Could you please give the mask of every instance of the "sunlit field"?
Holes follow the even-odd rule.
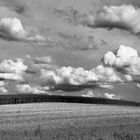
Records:
[[[85,139],[94,140],[118,140],[122,139],[127,140],[131,139],[132,140],[140,140],[140,111],[139,107],[135,107],[115,106],[116,105],[110,106],[106,105],[86,104],[82,104],[72,103],[74,104],[66,103],[37,103],[33,104],[29,104],[7,105],[0,105],[0,120],[1,124],[0,131],[0,135],[1,139],[8,140],[20,140],[18,139],[27,140],[55,140],[53,139],[64,140],[70,139],[77,140]]]

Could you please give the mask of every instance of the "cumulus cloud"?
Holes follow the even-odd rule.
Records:
[[[133,79],[129,76],[129,78],[128,75],[140,75],[140,56],[139,58],[138,53],[134,48],[127,46],[123,45],[119,45],[121,46],[113,52],[110,52],[110,51],[105,54],[103,59],[103,63],[107,66],[114,67],[119,71],[125,74],[126,74],[127,77],[125,77],[130,79],[129,80]]]
[[[65,84],[76,85],[80,85],[90,82],[94,82],[98,80],[98,79],[95,73],[91,71],[85,70],[82,68],[75,68],[68,66],[70,67],[63,67],[59,69],[49,71],[42,69],[41,70],[41,78],[42,78],[47,82],[51,83],[55,85],[60,84]]]
[[[81,67],[76,68],[71,66],[65,67],[58,67],[60,66],[55,67],[52,61],[51,57],[47,56],[43,57],[34,57],[28,56],[24,58],[26,59],[22,59],[10,60],[12,59],[2,61],[0,64],[0,77],[2,80],[7,79],[5,80],[10,80],[19,81],[23,83],[28,83],[30,84],[18,85],[18,93],[23,93],[27,92],[34,93],[40,92],[38,93],[44,93],[48,91],[59,91],[57,90],[66,91],[78,91],[86,89],[105,88],[110,89],[110,90],[114,88],[113,83],[123,83],[125,80],[129,82],[133,80],[132,75],[137,74],[138,74],[140,65],[139,60],[138,52],[132,48],[127,46],[121,45],[120,47],[113,52],[107,52],[102,60],[103,61],[103,65],[99,65],[96,67],[89,70],[87,70]],[[39,85],[37,87],[31,86],[29,85],[31,84],[35,84]]]
[[[5,82],[4,81],[0,81],[0,94],[4,94],[9,92],[8,91],[5,87]]]
[[[27,70],[28,66],[24,64],[23,60],[24,61],[25,60],[18,58],[20,59],[18,59],[14,61],[10,59],[5,60],[0,63],[0,72],[3,73],[14,73],[21,74]]]
[[[28,68],[26,71],[27,73],[31,73],[31,74],[35,73],[39,73],[40,71],[40,69],[52,70],[57,68],[59,66],[56,66],[53,58],[49,56],[35,57],[31,57],[30,55],[26,55],[24,62],[26,66],[27,64]]]
[[[4,94],[9,92],[8,91],[5,87],[0,87],[0,94]]]
[[[122,82],[121,78],[117,73],[112,67],[105,67],[102,65],[100,65],[96,67],[94,71],[95,71],[95,73],[97,76],[99,80],[99,81],[108,82]]]
[[[133,79],[131,75],[127,74],[125,74],[124,77],[126,80],[127,81],[133,81]]]
[[[82,95],[82,97],[89,97],[102,98],[114,99],[118,99],[119,101],[121,98],[121,97],[114,94],[107,93],[101,94],[103,93],[97,93],[95,92],[94,94],[94,92],[90,90],[89,92],[88,90],[88,93]]]
[[[103,67],[105,66],[101,65],[96,68],[94,68],[90,70],[86,70],[82,68],[67,67],[63,67],[51,70],[47,70],[43,69],[40,70],[40,76],[39,78],[41,82],[41,85],[49,85],[51,90],[58,90],[73,91],[73,90],[77,91],[82,90],[86,88],[103,88],[112,89],[113,87],[111,84],[112,83],[117,82],[122,82],[121,77],[118,75],[116,73],[113,69],[114,68]],[[109,83],[110,83],[110,84],[106,84]]]
[[[82,90],[86,88],[92,88],[90,89],[98,88],[102,88],[113,89],[113,87],[112,83],[122,83],[126,81],[129,82],[129,81],[133,81],[132,75],[138,75],[140,71],[140,59],[136,50],[128,46],[121,45],[120,47],[113,52],[107,52],[102,60],[103,61],[103,65],[99,65],[96,67],[90,70],[86,70],[83,68],[75,68],[70,66],[66,67],[61,67],[49,69],[40,68],[39,71],[40,74],[38,78],[38,81],[40,81],[40,85],[45,86],[47,86],[46,85],[50,87],[50,90],[56,90],[73,91],[73,90],[77,91]]]
[[[104,93],[104,97],[110,99],[122,99],[120,97],[115,95],[116,94]]]
[[[28,84],[19,84],[21,85],[17,85],[16,88],[18,93],[23,94],[44,94],[47,92],[40,89],[42,88],[38,87],[33,87]]]
[[[26,66],[23,62],[24,60],[19,58],[15,60],[7,59],[8,60],[3,60],[0,64],[0,78],[3,79],[7,80],[22,81],[20,82],[24,81],[23,75],[26,70],[27,70],[28,66]]]
[[[33,31],[28,28],[24,28],[20,20],[21,19],[19,19],[15,17],[13,18],[7,17],[5,18],[1,18],[0,21],[0,36],[6,39],[10,40],[25,41],[45,41],[44,37],[39,34],[35,33],[36,32],[32,33],[32,32]]]
[[[0,87],[5,85],[5,82],[4,81],[0,81]]]
[[[33,58],[29,56],[28,57],[27,62],[29,63],[24,63],[27,69],[20,70],[20,71],[24,71],[23,78],[28,82],[36,83],[41,86],[43,87],[47,87],[47,91],[52,90],[73,91],[78,91],[86,89],[103,88],[112,89],[114,88],[113,83],[122,83],[126,81],[129,82],[129,81],[133,81],[132,74],[138,74],[139,70],[139,65],[138,60],[139,62],[138,52],[132,48],[127,46],[121,45],[120,47],[113,52],[107,52],[102,60],[103,61],[103,65],[99,65],[93,69],[87,70],[81,67],[77,68],[69,66],[67,67],[54,67],[52,61],[49,56],[43,57],[39,57]],[[31,73],[30,72],[28,76],[28,71],[32,72]],[[26,74],[27,72],[27,77],[25,76]],[[136,62],[134,61],[137,60]],[[23,72],[18,72],[21,73]]]
[[[24,79],[21,75],[13,73],[0,73],[0,79],[11,80],[15,81],[19,81],[23,82],[24,80]]]
[[[63,67],[59,69],[49,71],[47,70],[41,69],[41,78],[44,78],[45,80],[55,84],[65,84],[76,85],[80,85],[95,82],[122,82],[120,77],[116,73],[113,68],[109,67],[105,67],[102,65],[100,65],[94,69],[88,70],[86,70],[82,68],[67,67]]]
[[[136,86],[138,88],[140,88],[140,83],[137,83]]]
[[[114,87],[114,86],[110,84],[106,84],[102,83],[97,85],[99,86],[97,87],[99,87],[107,89],[113,89]]]
[[[139,20],[140,14],[140,8],[135,7],[132,5],[122,5],[118,6],[104,6],[102,10],[98,12],[96,16],[95,17],[91,15],[89,17],[89,26],[95,27],[95,28],[99,27],[111,29],[113,28],[117,28],[125,30],[128,30],[133,33],[139,33],[140,31],[140,18]]]
[[[86,94],[81,95],[84,97],[95,97],[95,93],[94,95],[93,91],[88,91],[88,93]]]
[[[40,64],[44,63],[43,64],[49,63],[48,64],[52,63],[52,58],[49,56],[45,56],[43,57],[37,57],[33,59],[35,63]]]

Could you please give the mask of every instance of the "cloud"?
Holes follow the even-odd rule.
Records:
[[[9,1],[11,0],[4,0],[6,1],[3,0],[1,1],[0,2],[1,7],[5,7],[9,13],[8,15],[10,16],[13,15],[14,12],[14,15],[24,15],[24,16],[28,14],[26,13],[30,11],[28,11],[28,6],[24,3],[26,2],[23,2],[15,0]],[[2,14],[3,15],[5,16],[5,14],[3,11]]]
[[[127,81],[133,81],[133,79],[131,75],[127,74],[125,74],[124,77],[126,80]]]
[[[23,94],[44,94],[47,93],[39,88],[41,87],[33,87],[28,84],[19,84],[21,85],[16,85],[16,89],[18,93]]]
[[[0,87],[5,85],[5,82],[4,81],[0,81]]]
[[[56,90],[73,91],[78,91],[83,90],[86,88],[92,88],[90,89],[99,88],[105,88],[112,89],[113,87],[111,84],[112,83],[117,82],[122,82],[121,77],[120,78],[113,69],[114,68],[103,67],[105,66],[101,65],[96,68],[94,68],[90,70],[86,70],[82,68],[67,67],[63,67],[51,70],[47,70],[43,69],[40,70],[40,75],[39,80],[40,78],[40,83],[42,86],[49,85],[51,90]],[[106,84],[109,83],[110,83],[110,84]]]
[[[140,75],[140,56],[139,58],[138,53],[134,48],[127,46],[123,45],[119,45],[121,46],[113,52],[110,52],[110,51],[105,54],[103,60],[103,64],[104,62],[105,66],[113,67],[117,69],[119,71],[127,75],[127,74],[130,75]],[[129,77],[130,80],[131,80],[131,77]],[[127,77],[125,77],[127,78],[129,78]]]
[[[103,64],[89,70],[87,70],[81,67],[73,67],[69,66],[65,67],[56,66],[53,62],[51,56],[37,57],[26,56],[24,60],[19,58],[15,60],[10,60],[12,59],[5,60],[0,63],[0,77],[3,81],[5,79],[9,81],[13,80],[18,82],[19,80],[20,84],[18,89],[19,93],[26,92],[35,93],[39,92],[44,93],[48,91],[59,91],[57,90],[66,91],[80,91],[86,89],[105,88],[110,89],[110,90],[114,88],[113,83],[122,83],[126,81],[128,82],[133,80],[132,75],[137,73],[133,73],[140,70],[136,68],[139,66],[138,59],[139,59],[138,54],[138,52],[132,48],[127,46],[121,45],[120,47],[113,52],[107,52],[102,60]],[[29,86],[33,84],[39,85],[37,87],[33,86]],[[136,62],[133,60],[137,60]]]
[[[24,80],[23,75],[27,69],[29,67],[23,63],[24,60],[19,58],[15,60],[7,59],[8,60],[3,60],[0,64],[0,78],[4,80],[11,80],[23,82]]]
[[[7,17],[5,18],[1,18],[0,23],[0,35],[1,37],[9,40],[24,41],[45,41],[45,38],[39,34],[38,34],[34,31],[30,29],[32,28],[27,28],[25,29],[22,24],[20,20],[21,19],[19,19],[15,17],[13,18]]]
[[[111,67],[105,67],[102,65],[100,65],[96,67],[94,71],[95,71],[95,73],[97,76],[99,80],[99,81],[106,82],[122,82],[121,77],[120,77],[118,73],[117,75],[117,72]]]
[[[55,65],[55,62],[53,58],[49,56],[35,57],[31,57],[30,55],[26,55],[25,60],[24,58],[24,62],[28,67],[29,68],[25,71],[28,73],[32,73],[31,74],[35,73],[39,73],[40,71],[40,69],[52,70],[57,68],[58,66]]]
[[[53,85],[62,84],[78,85],[82,85],[90,83],[101,82],[122,82],[121,79],[116,73],[113,68],[105,67],[102,65],[100,65],[94,69],[88,70],[86,70],[80,67],[80,68],[69,67],[65,67],[59,68],[55,70],[50,70],[50,71],[42,69],[41,70],[41,78],[45,80],[50,83],[55,84]]]
[[[4,86],[5,86],[5,82],[4,81],[0,81],[0,94],[4,94],[9,92],[8,91]]]
[[[28,66],[23,63],[24,60],[19,58],[20,59],[18,59],[14,61],[10,59],[2,61],[0,64],[0,72],[3,73],[12,73],[21,74],[27,70]]]
[[[13,73],[0,73],[0,79],[5,80],[10,80],[23,82],[24,80],[24,79],[21,75]]]
[[[95,93],[94,95],[93,91],[88,91],[88,93],[86,94],[81,95],[84,97],[95,97]]]
[[[37,57],[33,59],[36,64],[47,64],[48,62],[48,64],[52,63],[52,58],[49,56],[46,56],[42,57]]]
[[[115,87],[113,85],[101,83],[102,84],[98,84],[98,87],[108,89],[113,89]]]
[[[82,68],[75,68],[68,66],[70,67],[63,67],[59,69],[53,70],[48,71],[48,70],[41,69],[41,78],[45,80],[47,82],[51,83],[55,85],[60,84],[65,84],[76,85],[80,85],[85,84],[89,82],[94,82],[98,80],[98,79],[95,73],[91,71],[85,70]]]
[[[140,88],[140,83],[136,83],[136,87],[139,88]]]
[[[114,94],[107,93],[101,94],[103,93],[97,93],[95,92],[94,94],[94,92],[90,90],[89,92],[88,90],[88,93],[81,95],[84,97],[89,97],[102,98],[115,99],[116,99],[120,100],[121,98],[121,97]]]
[[[116,28],[130,31],[131,32],[136,34],[140,32],[140,18],[139,20],[140,14],[140,8],[135,7],[132,5],[122,5],[118,6],[104,6],[102,10],[98,12],[96,16],[95,17],[91,15],[89,17],[89,26],[91,26],[95,28],[107,28],[109,29]]]
[[[122,99],[120,97],[115,95],[116,94],[104,93],[104,97],[110,99],[120,99],[118,100]]]
[[[109,89],[113,89],[114,88],[113,83],[119,83],[135,81],[133,79],[133,75],[138,75],[140,71],[140,59],[136,50],[128,46],[121,45],[113,52],[110,51],[105,54],[102,60],[103,64],[89,70],[87,70],[81,67],[77,68],[69,66],[67,67],[52,67],[51,69],[51,64],[49,64],[50,68],[37,67],[35,68],[38,68],[38,75],[36,79],[37,83],[42,86],[48,86],[50,91],[51,90],[74,91],[78,91],[86,89],[105,88]],[[40,63],[36,63],[35,65],[39,65],[40,67]]]
[[[2,87],[0,87],[0,94],[4,94],[9,92],[8,91],[6,88]]]

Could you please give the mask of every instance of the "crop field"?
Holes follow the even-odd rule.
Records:
[[[74,104],[66,103],[34,103],[30,104],[6,105],[0,105],[0,138],[3,140],[140,140],[140,108],[138,107],[123,106],[109,105],[85,104],[81,104],[73,103]]]

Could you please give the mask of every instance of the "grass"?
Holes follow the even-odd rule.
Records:
[[[134,107],[120,106],[97,105],[89,104],[85,104],[55,103],[36,103],[32,104],[28,104],[8,105],[1,105],[0,108],[0,140],[140,140],[140,112],[139,108]]]
[[[120,130],[119,126],[110,127],[94,128],[84,128],[80,129],[70,128],[63,130],[65,129],[59,129],[55,130],[55,129],[46,130],[41,128],[41,126],[37,126],[34,130],[30,131],[24,130],[24,132],[19,135],[15,135],[10,132],[4,131],[0,135],[1,140],[140,140],[140,132],[137,132],[138,130],[135,132],[131,132],[131,126],[125,127],[127,126],[123,126]],[[126,133],[126,129],[129,129],[129,133],[128,130]],[[122,131],[123,129],[123,133]]]

